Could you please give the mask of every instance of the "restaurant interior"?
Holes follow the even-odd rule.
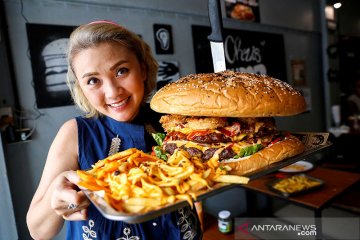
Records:
[[[275,118],[278,128],[303,135],[308,147],[309,154],[299,156],[286,164],[251,174],[249,184],[236,185],[214,193],[201,200],[201,210],[199,214],[203,220],[204,239],[288,239],[287,235],[278,236],[273,233],[252,234],[241,228],[247,219],[268,219],[267,223],[275,225],[283,221],[300,224],[302,219],[312,219],[322,234],[315,238],[334,239],[356,239],[360,237],[358,226],[360,213],[359,194],[360,163],[357,151],[360,147],[360,27],[360,0],[220,0],[224,41],[227,47],[226,58],[227,70],[251,72],[272,76],[288,83],[303,93],[306,103],[306,112],[293,116]],[[1,128],[0,149],[0,239],[32,239],[26,224],[26,215],[32,198],[40,180],[50,145],[61,125],[66,121],[83,114],[72,102],[65,82],[66,68],[65,40],[76,26],[96,20],[111,20],[132,30],[149,44],[159,65],[158,88],[189,74],[213,71],[208,38],[210,27],[208,12],[208,0],[152,0],[124,1],[106,0],[0,0],[0,72],[1,76],[0,101]],[[272,190],[268,184],[300,173],[321,180],[321,187],[295,195],[285,195]],[[223,210],[230,211],[233,223],[232,232],[225,234],[219,231],[219,213]],[[236,4],[243,4],[251,14],[234,13]],[[351,95],[357,96],[359,109],[349,101]],[[167,38],[162,40],[156,33],[161,30],[167,32]],[[298,168],[285,170],[286,165],[300,163]],[[53,80],[45,73],[46,71],[57,71]],[[65,233],[63,229],[55,239],[65,239]],[[61,80],[54,85],[50,82]]]

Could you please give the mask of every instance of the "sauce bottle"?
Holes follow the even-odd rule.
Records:
[[[231,212],[227,210],[223,210],[218,213],[218,228],[221,233],[228,234],[232,232],[233,228],[233,224],[231,216]]]

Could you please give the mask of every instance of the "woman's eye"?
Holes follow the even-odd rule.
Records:
[[[117,76],[116,74],[117,78],[119,76],[121,76],[125,74],[129,71],[128,68],[120,68],[117,72]]]
[[[90,78],[87,82],[88,85],[95,85],[99,80],[96,78]]]

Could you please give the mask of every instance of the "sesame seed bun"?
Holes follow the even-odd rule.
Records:
[[[150,107],[156,112],[168,114],[176,114],[190,116],[234,117],[257,117],[286,116],[295,115],[305,111],[305,100],[301,93],[285,82],[279,80],[265,75],[227,71],[217,73],[193,74],[184,77],[161,88],[153,97],[150,103]]]

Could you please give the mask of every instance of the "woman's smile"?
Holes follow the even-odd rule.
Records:
[[[128,97],[118,102],[112,103],[107,105],[110,107],[113,108],[119,108],[124,106],[130,101],[130,97]]]

